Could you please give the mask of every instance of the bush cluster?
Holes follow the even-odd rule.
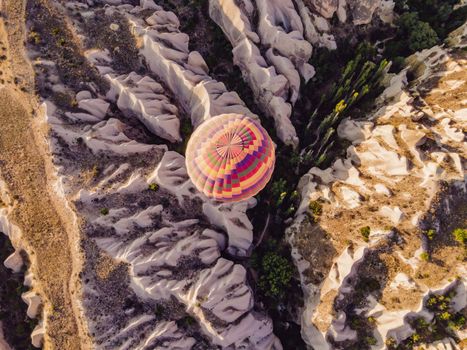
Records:
[[[412,349],[416,346],[422,344],[429,344],[435,341],[448,337],[453,339],[459,341],[454,332],[464,328],[466,324],[466,320],[462,313],[456,313],[452,308],[452,300],[456,294],[453,290],[445,295],[431,294],[425,303],[425,307],[433,313],[435,317],[429,322],[425,318],[421,317],[416,318],[410,321],[411,326],[415,331],[410,337],[406,339],[398,345],[393,341],[387,343],[388,349],[394,349],[401,350]]]
[[[365,227],[360,228],[360,233],[364,241],[367,242],[369,241],[369,237],[371,232],[371,230],[369,226],[365,226]]]
[[[467,242],[467,229],[462,228],[458,228],[454,230],[453,231],[452,233],[454,238],[458,243],[465,245]]]
[[[336,142],[336,130],[339,123],[346,117],[350,116],[351,111],[365,100],[378,92],[377,88],[380,84],[381,79],[389,61],[377,59],[377,55],[375,50],[371,44],[364,42],[357,47],[354,58],[348,61],[335,83],[330,86],[326,92],[321,95],[321,99],[309,117],[307,123],[302,139],[304,148],[302,151],[300,160],[302,167],[308,168],[312,165],[319,166],[324,164],[327,159],[330,150]],[[316,79],[320,81],[321,77]]]
[[[267,252],[261,261],[260,274],[258,285],[265,295],[272,298],[282,298],[289,285],[290,282],[293,276],[293,268],[288,260],[274,252]]]

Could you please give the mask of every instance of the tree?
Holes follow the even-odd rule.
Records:
[[[399,27],[399,30],[405,33],[409,33],[416,27],[418,22],[419,22],[418,14],[415,12],[406,12],[399,17],[396,23]]]
[[[425,49],[430,48],[437,44],[439,39],[435,31],[431,27],[428,23],[424,22],[418,21],[418,23],[413,27],[409,37],[409,48],[413,51],[419,51]]]
[[[261,263],[259,283],[258,284],[265,295],[277,299],[283,297],[286,290],[293,276],[293,268],[287,259],[274,252],[269,252],[264,255]]]

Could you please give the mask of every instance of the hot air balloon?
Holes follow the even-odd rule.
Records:
[[[197,189],[208,197],[221,201],[234,202],[249,198],[260,192],[270,180],[275,165],[275,150],[273,142],[264,128],[256,121],[248,117],[237,114],[223,114],[207,120],[194,131],[187,145],[186,158],[187,172]]]

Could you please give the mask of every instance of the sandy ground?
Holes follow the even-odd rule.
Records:
[[[77,244],[78,231],[73,221],[73,216],[62,200],[51,191],[54,179],[51,165],[47,153],[44,130],[40,129],[39,111],[36,99],[33,94],[33,70],[24,56],[24,3],[19,0],[0,0],[0,7],[2,15],[0,19],[0,55],[6,56],[0,63],[0,131],[0,174],[8,186],[11,196],[15,199],[14,208],[10,220],[22,229],[25,244],[28,248],[33,264],[32,268],[39,285],[35,287],[45,301],[47,332],[45,340],[44,349],[74,350],[91,348],[88,336],[79,313],[77,304],[80,298],[76,294],[79,290],[78,274],[80,266]],[[9,332],[6,326],[3,331]]]

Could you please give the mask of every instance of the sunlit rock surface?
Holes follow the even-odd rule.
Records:
[[[60,197],[70,210],[82,267],[72,278],[81,282],[73,305],[93,349],[207,349],[278,350],[291,346],[278,340],[278,333],[300,322],[301,336],[311,350],[358,348],[362,341],[372,340],[372,349],[384,349],[387,341],[402,343],[414,334],[412,319],[434,320],[434,313],[425,307],[429,296],[451,293],[452,310],[465,313],[467,281],[463,248],[452,239],[451,229],[465,225],[465,131],[467,126],[466,61],[460,50],[466,46],[465,24],[449,36],[444,45],[417,53],[407,59],[408,67],[399,74],[385,76],[385,88],[371,113],[344,120],[335,131],[346,146],[345,156],[334,160],[328,169],[310,168],[297,185],[301,203],[286,232],[305,298],[303,308],[291,311],[291,320],[272,320],[265,309],[273,314],[277,311],[255,294],[256,272],[250,268],[254,240],[258,246],[268,228],[269,216],[258,243],[249,211],[257,205],[256,199],[230,204],[210,200],[196,190],[187,173],[183,153],[189,133],[212,116],[236,112],[266,123],[280,142],[298,149],[299,140],[291,117],[306,83],[316,75],[310,60],[321,46],[335,51],[344,31],[354,32],[393,21],[394,0],[208,0],[204,19],[219,27],[232,49],[233,65],[237,66],[253,95],[247,106],[235,91],[240,89],[218,73],[210,73],[209,60],[193,49],[202,38],[184,33],[183,4],[170,11],[167,1],[102,0],[72,1],[45,1],[66,19],[56,33],[67,36],[52,39],[56,46],[77,46],[64,56],[78,58],[65,67],[61,59],[39,49],[34,36],[27,36],[29,55],[34,71],[41,108],[34,112],[44,134],[53,163],[51,192]],[[32,346],[48,348],[49,308],[37,287],[33,268],[28,269],[23,283],[29,288],[19,296],[27,306],[26,317],[39,319],[31,335]],[[0,181],[0,232],[6,233],[16,250],[1,263],[16,274],[35,259],[21,243],[21,230],[10,222],[10,201],[3,198],[6,189]],[[454,340],[447,337],[425,346],[429,349],[458,349]],[[323,209],[315,218],[308,205],[315,200]],[[459,340],[467,337],[465,329],[454,331]],[[116,32],[119,37],[118,47],[111,39]],[[428,238],[428,230],[434,230],[435,238]],[[0,331],[0,348],[6,347]]]
[[[215,349],[283,349],[272,331],[272,322],[260,308],[255,307],[254,295],[248,283],[246,269],[223,256],[246,257],[252,249],[253,228],[245,211],[256,204],[255,199],[227,205],[210,200],[196,190],[186,174],[184,157],[163,144],[150,143],[152,133],[170,142],[181,142],[180,121],[184,115],[190,116],[194,127],[215,115],[230,112],[241,113],[256,118],[234,92],[228,92],[223,84],[212,79],[203,58],[196,52],[188,50],[188,36],[180,32],[177,16],[150,1],[144,1],[137,7],[112,2],[105,10],[107,17],[118,13],[128,19],[129,28],[143,44],[140,48],[140,57],[146,61],[137,72],[115,73],[110,52],[106,50],[86,51],[86,59],[108,85],[102,93],[91,88],[74,91],[61,81],[61,89],[76,94],[76,109],[68,110],[48,100],[42,104],[43,123],[50,128],[49,146],[59,178],[59,186],[81,223],[82,246],[85,266],[82,275],[84,284],[82,305],[93,344],[97,349]],[[40,78],[52,87],[57,84],[58,75],[55,62],[49,62],[47,72]],[[39,300],[30,292],[22,296],[29,305],[28,314],[35,315]],[[71,10],[84,6],[91,14],[95,7],[69,2]],[[32,338],[38,338],[44,329],[39,327]],[[150,189],[150,184],[157,184],[156,188]]]
[[[429,292],[440,294],[452,288],[462,300],[467,284],[467,275],[462,263],[462,247],[454,248],[451,231],[463,222],[445,222],[447,214],[454,218],[462,215],[458,207],[466,194],[464,160],[467,153],[465,142],[466,115],[465,102],[461,102],[461,96],[465,96],[466,60],[458,56],[455,49],[436,47],[415,54],[408,59],[409,67],[388,81],[387,88],[379,98],[375,111],[365,120],[344,120],[337,130],[340,137],[351,142],[344,159],[337,159],[329,169],[312,168],[301,180],[298,186],[302,199],[295,221],[288,231],[293,256],[300,273],[306,303],[302,318],[302,336],[313,349],[333,349],[332,344],[355,341],[356,337],[345,320],[356,314],[374,318],[376,323],[371,332],[376,340],[373,349],[383,349],[388,338],[399,343],[415,333],[408,321],[417,317],[434,318],[423,306]],[[311,200],[321,203],[323,214],[313,222],[308,206]],[[431,259],[441,259],[448,270],[426,261],[422,257],[434,243],[430,251]],[[377,283],[374,292],[361,292],[362,283]],[[429,241],[422,233],[432,228],[436,233],[435,243]],[[431,347],[451,348],[451,339]],[[458,312],[466,307],[465,300],[453,307]],[[407,83],[406,73],[415,74],[411,85]],[[365,238],[362,228],[367,226],[369,234]],[[438,81],[433,89],[433,79]]]
[[[298,140],[295,130],[290,120],[293,105],[297,100],[300,87],[300,76],[307,81],[314,75],[314,68],[307,63],[312,53],[312,47],[309,42],[304,39],[304,27],[292,1],[269,1],[259,0],[255,1],[245,0],[238,3],[232,0],[209,0],[210,16],[221,28],[231,43],[233,48],[234,63],[239,66],[245,79],[252,89],[262,109],[266,115],[274,119],[277,135],[284,143],[297,146]],[[258,11],[259,19],[257,29],[252,24],[254,10]]]
[[[144,6],[135,8],[127,12],[131,24],[136,35],[143,40],[142,55],[146,60],[151,71],[161,79],[177,98],[180,104],[191,117],[193,125],[197,126],[208,118],[221,114],[234,112],[257,118],[244,104],[236,93],[227,91],[224,84],[213,79],[208,74],[208,68],[204,60],[197,51],[190,51],[188,47],[189,40],[188,35],[179,31],[180,23],[173,12],[164,11],[161,7],[154,5],[156,11],[150,16],[141,18],[137,15],[144,12]]]

